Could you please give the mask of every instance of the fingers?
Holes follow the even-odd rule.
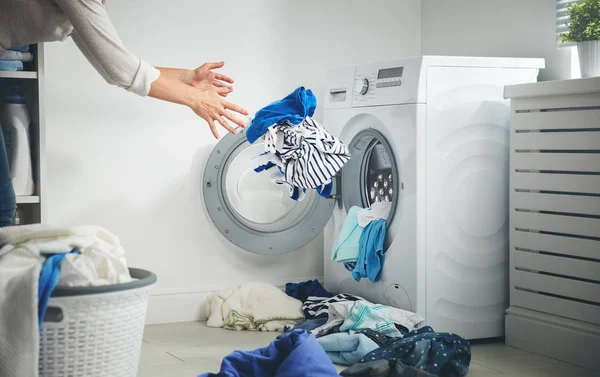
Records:
[[[206,63],[203,65],[210,70],[215,69],[221,68],[224,66],[224,62],[208,62],[210,63]]]
[[[248,111],[240,106],[237,105],[226,101],[223,101],[223,105],[225,108],[243,115],[248,115],[249,113]]]
[[[238,118],[236,117],[228,111],[226,110],[224,110],[222,116],[226,118],[233,123],[234,123],[242,128],[245,128],[246,126],[244,122]]]
[[[217,130],[216,126],[214,122],[214,120],[209,118],[207,121],[207,124],[208,122],[210,128],[213,135],[216,139],[219,139],[219,134]]]
[[[235,130],[226,120],[219,116],[216,119],[220,124],[222,127],[226,129],[229,133],[234,134],[236,133]]]
[[[215,84],[215,91],[221,96],[225,96],[230,93],[231,93],[233,89],[231,87],[227,86],[217,87]]]
[[[215,74],[215,79],[218,80],[229,83],[234,83],[234,80],[231,78],[225,75],[218,73]]]

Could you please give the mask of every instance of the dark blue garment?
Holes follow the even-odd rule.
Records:
[[[386,233],[386,220],[380,219],[369,223],[362,231],[359,242],[359,256],[352,274],[353,278],[358,282],[363,278],[367,278],[374,283],[378,282],[381,278],[384,262],[384,250],[383,250]]]
[[[318,280],[312,280],[299,283],[287,283],[285,292],[289,296],[298,299],[304,303],[308,297],[312,296],[319,297],[333,297],[334,295],[326,290],[319,282]]]
[[[199,377],[325,377],[337,377],[338,375],[332,362],[314,336],[302,330],[295,330],[273,341],[269,346],[249,352],[237,351],[225,357],[222,363],[220,372],[216,374],[210,373],[203,374]]]
[[[311,319],[303,321],[297,323],[293,326],[284,326],[284,333],[290,332],[294,330],[301,330],[310,331],[315,329],[323,325],[327,322],[327,318],[319,318],[315,319]],[[283,335],[281,335],[277,338],[279,338]]]
[[[10,50],[24,52],[28,52],[29,50],[29,45],[24,45],[22,46],[12,47],[7,50]]]
[[[68,253],[57,253],[59,254],[54,254],[46,258],[41,270],[38,282],[38,315],[39,327],[41,330],[49,299],[60,278],[61,268],[61,263],[62,261]],[[70,252],[73,253],[79,253],[78,249]]]
[[[435,377],[435,375],[413,367],[405,365],[397,361],[393,362],[389,362],[386,360],[377,360],[370,362],[357,364],[341,372],[340,375],[344,377]]]
[[[16,198],[11,179],[10,170],[4,137],[4,133],[0,131],[0,227],[4,227],[11,226],[16,209]]]
[[[277,123],[288,121],[298,126],[308,115],[312,117],[316,108],[316,98],[311,90],[300,87],[282,99],[274,102],[264,107],[257,112],[246,132],[247,139],[251,144],[264,135],[267,129]]]
[[[470,343],[456,334],[434,332],[432,328],[427,326],[411,332],[391,343],[383,346],[365,356],[360,362],[364,363],[377,360],[399,361],[406,365],[420,369],[432,374],[447,377],[463,377],[468,371],[471,358]]]

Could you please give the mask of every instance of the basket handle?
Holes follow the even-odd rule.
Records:
[[[48,306],[45,313],[43,321],[44,323],[48,323],[57,324],[62,323],[65,319],[64,311],[61,307],[53,306]]]

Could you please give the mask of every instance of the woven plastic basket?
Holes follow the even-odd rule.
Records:
[[[135,280],[130,283],[106,286],[90,287],[57,288],[52,294],[40,334],[40,346],[39,367],[40,377],[136,377],[138,366],[150,290],[157,280],[156,275],[144,270],[130,268],[130,274]]]

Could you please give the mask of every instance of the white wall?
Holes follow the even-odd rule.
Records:
[[[558,49],[555,38],[555,18],[556,4],[554,0],[422,0],[422,44],[423,54],[436,55],[459,55],[517,57],[538,57],[546,59],[546,69],[540,72],[539,80],[567,79],[571,77],[571,48]]]
[[[70,41],[47,45],[47,180],[45,187],[49,222],[55,224],[75,224],[90,223],[104,226],[119,236],[128,253],[129,264],[158,273],[159,281],[151,301],[149,322],[193,320],[202,316],[202,298],[210,291],[235,284],[251,281],[261,281],[279,285],[289,281],[323,276],[322,244],[316,243],[296,253],[275,257],[254,256],[231,247],[213,229],[203,210],[199,188],[202,167],[207,153],[215,143],[205,123],[188,109],[147,98],[141,98],[105,84]],[[318,98],[322,96],[325,71],[330,68],[417,55],[421,52],[421,3],[417,0],[344,1],[340,0],[281,1],[275,0],[242,1],[154,0],[108,0],[109,12],[124,42],[137,54],[155,65],[193,68],[207,61],[226,61],[225,72],[236,79],[235,92],[231,99],[253,111],[302,85],[313,89]]]

